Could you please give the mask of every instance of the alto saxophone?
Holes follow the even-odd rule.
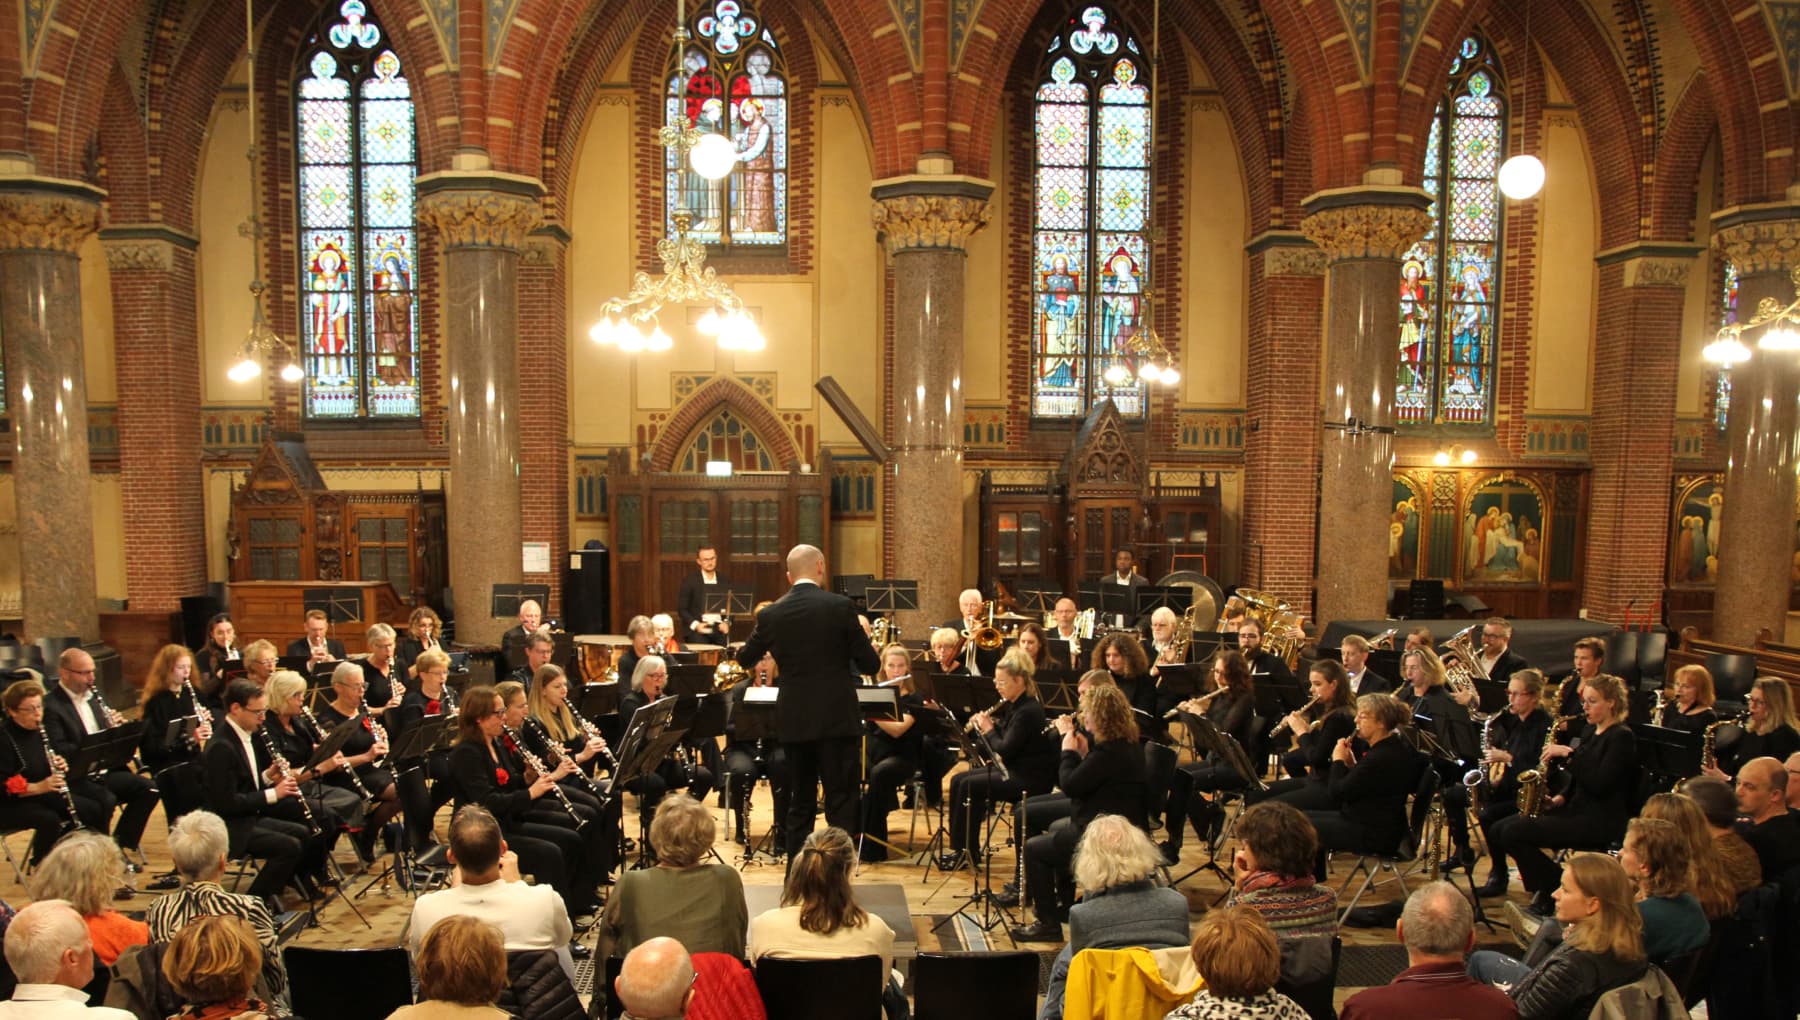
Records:
[[[1664,692],[1659,689],[1653,693],[1654,705],[1651,717],[1651,725],[1662,728],[1665,724],[1665,718],[1668,702]]]
[[[1746,712],[1739,715],[1717,721],[1707,725],[1703,731],[1701,751],[1702,770],[1719,768],[1716,750],[1716,730],[1727,725],[1743,726],[1750,715]]]

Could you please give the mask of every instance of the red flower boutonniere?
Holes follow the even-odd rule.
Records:
[[[370,718],[366,715],[361,719],[363,727],[366,731],[372,732],[372,727]]]
[[[441,713],[441,705],[439,700],[435,699],[428,699],[425,704],[426,712],[425,714],[434,715]]]
[[[5,781],[5,790],[9,795],[18,796],[23,795],[29,784],[24,776],[15,774]]]
[[[496,767],[495,772],[496,780],[499,786],[504,787],[509,783],[510,775],[506,769]]]

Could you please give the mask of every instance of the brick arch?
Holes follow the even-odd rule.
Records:
[[[1718,120],[1713,106],[1714,98],[1702,69],[1691,78],[1676,99],[1657,149],[1650,205],[1652,212],[1651,237],[1658,239],[1688,240],[1693,238],[1699,175],[1705,155],[1718,130]]]
[[[1789,102],[1780,49],[1764,16],[1737,17],[1738,12],[1714,0],[1673,0],[1672,5],[1695,46],[1713,95],[1721,143],[1721,169],[1727,206],[1782,199],[1795,171],[1796,113]]]
[[[25,145],[34,156],[39,174],[76,179],[84,176],[88,144],[98,136],[109,74],[93,72],[108,65],[118,52],[123,35],[135,16],[132,4],[93,0],[63,0],[53,11],[56,23],[73,30],[73,34],[46,28],[37,65],[38,73],[24,93],[24,124],[38,123],[56,125],[55,133],[26,130]],[[7,18],[16,22],[18,16],[9,12]]]
[[[98,134],[101,151],[106,158],[103,182],[108,192],[108,217],[113,222],[143,222],[150,219],[151,183],[146,173],[148,166],[148,144],[135,100],[122,67],[115,61],[111,66],[102,108]]]
[[[0,151],[27,151],[25,123],[25,98],[22,71],[22,54],[21,18],[12,16],[10,10],[7,17],[0,17]]]
[[[670,472],[691,434],[722,407],[728,408],[749,426],[784,471],[796,471],[802,461],[789,433],[769,407],[750,390],[734,379],[722,376],[710,380],[692,393],[675,411],[661,429],[650,451],[650,472]]]
[[[1337,4],[1307,4],[1273,3],[1261,7],[1275,38],[1285,65],[1275,71],[1286,76],[1296,109],[1304,103],[1311,128],[1311,191],[1359,184],[1370,157],[1370,94],[1351,46],[1341,43],[1325,44],[1348,31]]]

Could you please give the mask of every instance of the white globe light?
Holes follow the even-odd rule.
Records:
[[[1545,168],[1537,157],[1530,155],[1517,155],[1508,159],[1502,164],[1498,176],[1499,189],[1508,199],[1519,201],[1534,197],[1544,185],[1546,176]]]
[[[228,378],[232,381],[238,383],[244,383],[256,378],[261,373],[261,366],[249,356],[245,356],[228,370]]]
[[[297,383],[304,378],[304,371],[297,362],[290,361],[282,368],[281,377],[287,383]]]
[[[719,335],[724,321],[715,308],[707,308],[696,323],[697,330],[703,335],[715,337]]]
[[[1174,385],[1180,382],[1181,374],[1178,369],[1171,365],[1163,368],[1161,374],[1161,382],[1165,385]]]
[[[1122,363],[1114,362],[1103,371],[1103,379],[1108,383],[1116,386],[1124,383],[1130,379],[1130,373]]]
[[[709,180],[720,180],[730,174],[737,161],[737,155],[733,143],[722,134],[708,132],[690,150],[690,162],[695,172]]]
[[[666,351],[672,349],[672,340],[659,324],[648,337],[646,343],[647,350],[659,352]]]
[[[1468,465],[1474,464],[1477,459],[1477,454],[1475,450],[1471,449],[1464,449],[1460,455],[1460,459],[1463,464]]]
[[[1446,466],[1450,464],[1450,456],[1448,451],[1440,449],[1435,454],[1433,458],[1434,464],[1438,466]]]
[[[636,353],[645,349],[649,342],[641,330],[628,324],[623,323],[614,331],[614,340],[622,351],[629,353]]]
[[[1783,324],[1767,330],[1759,340],[1758,345],[1760,349],[1768,351],[1787,352],[1800,350],[1800,334],[1791,325]]]
[[[621,324],[611,316],[607,316],[595,323],[589,330],[590,339],[601,346],[612,346],[619,342],[619,333]]]
[[[1161,367],[1153,362],[1146,361],[1138,367],[1138,377],[1145,382],[1154,382],[1161,378]]]
[[[1748,347],[1734,336],[1726,336],[1709,343],[1703,350],[1703,358],[1711,363],[1729,366],[1747,361],[1751,353]]]

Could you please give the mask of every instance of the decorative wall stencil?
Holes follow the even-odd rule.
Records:
[[[981,11],[984,0],[951,0],[950,39],[952,69],[959,68],[967,42],[972,34]]]
[[[984,407],[965,406],[964,445],[967,450],[996,450],[1006,448],[1008,411],[1004,406]]]
[[[1365,79],[1369,74],[1369,55],[1372,51],[1373,13],[1373,0],[1338,0],[1338,6],[1345,22],[1360,70]]]
[[[519,0],[487,0],[487,23],[485,60],[488,67],[494,67],[503,49],[507,33],[513,23],[514,15],[519,5]]]
[[[421,0],[420,5],[438,42],[447,66],[452,69],[457,68],[457,39],[456,0]]]
[[[1403,72],[1408,67],[1424,26],[1428,22],[1436,4],[1436,0],[1401,0],[1401,67]]]
[[[1589,457],[1589,419],[1585,416],[1548,417],[1528,416],[1526,420],[1526,454],[1532,457],[1561,458],[1585,460]]]
[[[1176,448],[1183,452],[1196,452],[1241,457],[1243,453],[1244,435],[1244,412],[1237,410],[1220,411],[1199,411],[1179,413],[1177,419]]]
[[[922,70],[922,35],[921,0],[887,0],[894,17],[894,23],[898,26],[901,38],[907,52],[910,67],[916,73]]]
[[[27,77],[34,76],[42,44],[49,24],[57,6],[57,0],[22,0],[22,12],[24,69],[23,74]]]
[[[606,478],[609,462],[608,454],[586,454],[576,453],[572,478],[574,490],[574,506],[576,520],[598,521],[607,519]]]
[[[1777,46],[1781,52],[1781,65],[1786,75],[1788,93],[1791,99],[1796,93],[1796,82],[1800,82],[1800,3],[1795,0],[1763,0],[1762,5]]]

